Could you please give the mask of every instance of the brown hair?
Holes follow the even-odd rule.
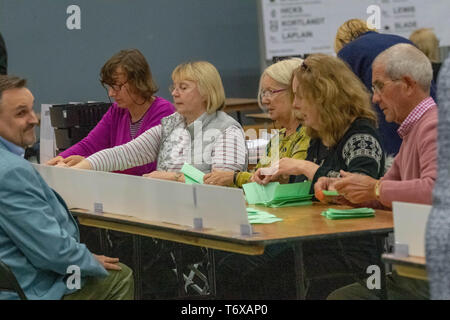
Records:
[[[345,22],[338,28],[335,39],[334,44],[334,49],[336,54],[347,44],[351,42],[356,39],[363,34],[370,31],[376,31],[376,29],[370,28],[368,27],[367,22],[360,19],[350,19]]]
[[[372,107],[370,99],[370,95],[363,83],[341,59],[335,57],[322,54],[313,54],[306,58],[302,65],[295,72],[295,77],[298,82],[298,87],[295,95],[300,96],[313,106],[317,108],[319,115],[321,124],[321,128],[317,131],[311,128],[307,128],[308,135],[312,137],[317,137],[334,145],[339,142],[352,122],[359,117],[371,120],[375,126],[377,122],[376,114]]]
[[[11,75],[0,75],[0,107],[1,107],[2,99],[3,92],[10,89],[17,89],[24,88],[26,85],[27,81],[26,79]],[[1,112],[1,108],[0,109]]]
[[[122,50],[114,55],[105,63],[100,72],[101,82],[105,84],[114,84],[113,76],[119,66],[121,67],[126,74],[128,83],[130,83],[135,93],[146,99],[150,99],[158,90],[158,87],[154,80],[149,66],[143,54],[138,49],[129,49],[127,50]]]

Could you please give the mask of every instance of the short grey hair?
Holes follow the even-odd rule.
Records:
[[[17,89],[24,88],[26,85],[27,81],[26,79],[15,76],[9,75],[0,75],[0,110],[1,112],[1,108],[3,92],[10,89]]]
[[[377,56],[372,65],[381,64],[385,66],[385,72],[390,79],[397,80],[405,76],[409,76],[414,79],[425,92],[429,92],[430,90],[433,73],[431,63],[425,54],[413,45],[405,43],[401,43],[388,48]]]

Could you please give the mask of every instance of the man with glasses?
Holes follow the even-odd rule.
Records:
[[[420,50],[409,44],[398,44],[382,52],[375,60],[372,66],[373,103],[378,103],[388,122],[394,122],[400,125],[398,131],[403,142],[390,170],[379,180],[360,174],[354,174],[341,171],[341,178],[322,178],[316,183],[315,188],[316,193],[328,189],[335,189],[350,203],[377,208],[390,209],[393,201],[411,202],[415,203],[432,204],[432,192],[437,176],[437,129],[438,117],[437,106],[430,94],[430,89],[432,77],[432,69],[429,60]],[[389,299],[428,299],[428,283],[420,280],[408,280],[399,276],[394,272],[387,280]],[[330,295],[329,299],[376,299],[375,295],[357,283],[336,291]]]

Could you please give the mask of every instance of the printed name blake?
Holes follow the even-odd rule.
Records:
[[[181,314],[186,315],[209,315],[210,319],[212,317],[215,311],[215,307],[200,307],[192,306],[189,303],[187,307],[182,307]]]

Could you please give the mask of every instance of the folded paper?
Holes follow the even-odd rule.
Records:
[[[184,163],[184,164],[181,170],[185,177],[185,183],[188,184],[203,184],[203,181],[204,173],[187,163]]]
[[[361,218],[374,217],[375,215],[375,210],[371,208],[365,208],[343,209],[338,209],[330,208],[322,212],[322,216],[324,216],[328,219],[336,220],[337,219],[344,219]]]

